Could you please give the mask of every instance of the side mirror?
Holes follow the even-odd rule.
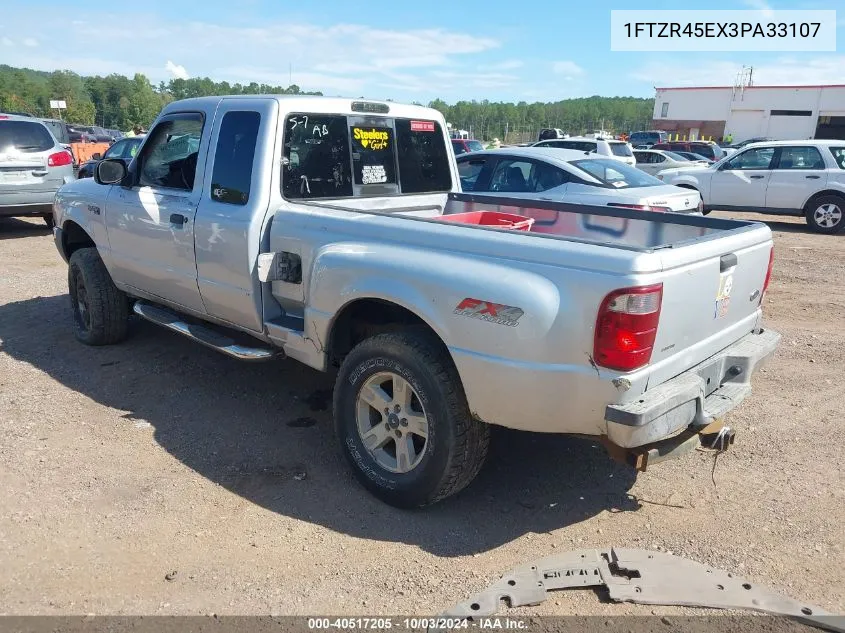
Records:
[[[109,159],[99,162],[96,166],[94,172],[94,178],[97,183],[106,185],[119,184],[125,179],[128,174],[128,170],[124,162],[119,159]]]
[[[102,159],[102,155],[98,152],[92,155],[92,159],[96,160],[100,160]]]

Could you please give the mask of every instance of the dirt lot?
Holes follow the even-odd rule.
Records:
[[[491,458],[479,479],[464,493],[425,512],[402,512],[378,503],[355,484],[330,435],[329,378],[288,361],[267,365],[244,365],[145,323],[134,323],[130,340],[118,346],[93,349],[76,343],[71,333],[65,267],[40,221],[0,220],[0,595],[0,614],[249,614],[432,614],[462,600],[517,564],[569,549],[612,545],[663,549],[734,572],[835,612],[845,612],[845,486],[841,412],[845,388],[845,238],[810,235],[799,220],[775,221],[776,267],[766,306],[768,325],[784,334],[778,355],[756,379],[754,394],[730,420],[738,430],[737,446],[719,460],[711,483],[712,457],[703,453],[659,466],[639,476],[611,462],[599,447],[581,440],[497,431]],[[674,613],[677,609],[605,604],[589,591],[559,594],[531,612],[541,614]]]

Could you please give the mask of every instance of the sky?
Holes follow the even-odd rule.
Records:
[[[439,97],[450,103],[460,100],[549,101],[590,95],[654,97],[654,86],[731,85],[741,65],[752,65],[756,85],[845,83],[845,7],[841,1],[713,0],[706,2],[638,1],[507,0],[442,0],[351,3],[343,0],[146,0],[141,3],[109,3],[102,0],[63,2],[8,3],[0,13],[0,63],[44,70],[68,69],[84,75],[118,73],[130,76],[141,71],[155,83],[175,77],[206,77],[240,83],[296,84],[305,90],[318,90],[330,95],[425,102]],[[836,53],[639,53],[610,51],[610,9],[758,9],[835,9],[839,5]]]

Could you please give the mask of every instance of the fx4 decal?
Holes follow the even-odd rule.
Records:
[[[511,327],[516,327],[520,318],[523,316],[524,312],[521,308],[517,307],[494,303],[471,298],[465,298],[456,307],[453,312],[454,314],[482,320]]]

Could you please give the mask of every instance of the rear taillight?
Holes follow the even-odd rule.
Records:
[[[596,364],[605,368],[623,371],[629,371],[645,366],[650,362],[661,310],[663,284],[654,285],[616,290],[607,295],[601,303],[596,322],[593,359]]]
[[[761,293],[760,303],[761,305],[770,282],[773,269],[774,261],[774,247],[771,247],[767,271]]]
[[[607,207],[608,206],[619,208],[624,208],[638,210],[642,211],[663,212],[671,212],[671,208],[667,207],[660,206],[644,205],[626,204],[620,203],[608,203]]]
[[[50,167],[56,167],[68,165],[71,165],[73,160],[71,154],[67,151],[64,150],[50,155],[47,160],[47,165]]]

